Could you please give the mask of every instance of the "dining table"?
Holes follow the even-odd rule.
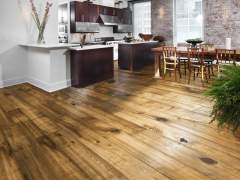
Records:
[[[163,47],[161,46],[162,47],[153,48],[152,51],[154,54],[155,67],[155,71],[154,78],[161,79],[163,77],[161,72],[163,61]],[[206,50],[203,51],[204,57],[206,57],[210,59],[216,59],[216,50],[213,48]],[[188,56],[188,52],[187,47],[177,47],[177,57],[183,57],[187,58]],[[240,62],[240,49],[235,49],[236,51],[235,57],[237,62]]]

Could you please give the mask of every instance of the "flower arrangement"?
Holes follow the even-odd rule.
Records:
[[[31,8],[32,12],[31,12],[33,19],[37,26],[39,32],[38,37],[37,43],[44,43],[44,33],[47,22],[49,16],[49,12],[52,5],[52,3],[47,2],[45,6],[45,12],[41,23],[39,16],[39,15],[37,11],[36,7],[34,3],[34,0],[29,0],[29,1]]]

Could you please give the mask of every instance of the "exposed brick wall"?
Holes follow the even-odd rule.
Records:
[[[173,40],[173,5],[172,0],[152,0],[152,12],[151,10],[152,16],[152,33],[155,35],[159,35],[164,36],[168,44],[172,44]]]
[[[239,48],[240,46],[240,8],[236,6],[233,2],[235,0],[203,0],[204,18],[204,40],[208,42],[212,43],[219,47],[225,47],[225,38],[227,37],[231,37],[232,39],[232,47],[235,48]]]
[[[232,47],[236,48],[240,48],[240,7],[238,7],[234,4],[234,0],[203,0],[204,27],[204,41],[215,44],[218,47],[225,47],[225,37],[232,37]],[[173,0],[152,0],[152,33],[155,35],[161,35],[166,38],[168,43],[173,43]]]

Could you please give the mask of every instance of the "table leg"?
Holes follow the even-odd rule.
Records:
[[[161,79],[162,79],[161,74],[161,64],[160,55],[156,54],[155,55],[155,74],[154,78]]]

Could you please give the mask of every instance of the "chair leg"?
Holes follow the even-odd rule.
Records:
[[[164,62],[163,67],[164,65],[163,75],[163,79],[165,79],[166,73],[166,62]]]
[[[201,80],[204,81],[204,67],[201,67]]]
[[[187,63],[184,59],[184,65],[185,77],[187,74]]]
[[[181,78],[182,78],[181,69],[180,63],[178,66],[179,76]]]
[[[194,80],[196,80],[196,70],[194,66]]]
[[[190,84],[191,78],[191,69],[189,69],[188,84]]]
[[[177,68],[175,66],[174,69],[175,81],[177,81]]]

